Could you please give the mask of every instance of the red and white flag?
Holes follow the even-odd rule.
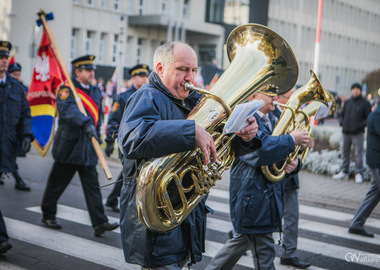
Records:
[[[31,110],[32,122],[32,130],[36,140],[32,143],[42,157],[44,156],[48,150],[53,138],[54,132],[54,120],[56,113],[56,90],[61,84],[65,82],[65,77],[62,71],[53,49],[49,38],[44,28],[40,44],[35,61],[33,73],[28,93],[28,99]]]

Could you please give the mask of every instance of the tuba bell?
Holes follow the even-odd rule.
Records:
[[[150,160],[144,163],[137,177],[137,185],[136,200],[140,222],[150,230],[158,232],[170,231],[180,225],[197,205],[209,192],[217,180],[221,179],[221,174],[231,166],[234,160],[234,153],[231,145],[234,135],[224,135],[222,131],[225,122],[236,105],[246,101],[253,94],[258,91],[273,91],[279,94],[285,93],[293,87],[298,77],[298,64],[291,49],[284,39],[268,28],[257,24],[247,24],[235,28],[229,36],[226,44],[228,56],[231,64],[209,91],[205,91],[195,87],[190,84],[186,84],[186,89],[192,91],[200,91],[205,95],[197,106],[190,112],[187,119],[193,120],[212,135],[216,148],[219,162],[210,164],[206,167],[202,163],[202,152],[198,149]]]
[[[284,104],[280,104],[285,108],[281,115],[279,120],[272,133],[272,136],[278,136],[291,133],[293,130],[300,129],[308,132],[311,138],[311,129],[309,119],[312,116],[316,114],[320,106],[329,106],[330,112],[336,108],[335,102],[331,94],[324,90],[316,74],[311,70],[311,76],[308,82],[303,86],[295,91],[290,97],[286,105]],[[279,182],[285,175],[285,167],[287,163],[295,158],[300,154],[302,161],[304,161],[309,150],[309,148],[302,149],[301,146],[296,146],[295,151],[288,156],[285,161],[279,167],[275,162],[271,167],[267,166],[261,166],[261,170],[267,179],[273,182]],[[300,109],[303,104],[308,104],[302,109]]]

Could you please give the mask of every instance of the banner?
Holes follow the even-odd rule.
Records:
[[[56,111],[56,107],[55,103],[56,99],[56,89],[65,81],[65,77],[54,52],[50,41],[45,29],[43,29],[43,33],[36,57],[31,81],[28,93],[28,99],[31,111],[32,121],[32,128],[35,139],[33,143],[34,146],[41,156],[45,156],[52,142],[54,134],[54,126]]]

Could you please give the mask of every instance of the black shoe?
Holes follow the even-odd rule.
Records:
[[[106,222],[102,224],[94,227],[94,232],[95,236],[99,236],[103,234],[103,233],[107,231],[111,231],[119,227],[119,224],[117,223],[112,223]]]
[[[349,229],[349,233],[354,234],[363,235],[361,236],[372,237],[373,239],[374,235],[374,234],[367,231],[363,228],[362,229],[350,228]]]
[[[120,211],[119,207],[117,205],[113,205],[106,203],[106,205],[104,206],[111,208],[113,212],[119,213]]]
[[[24,191],[30,191],[30,187],[24,182],[18,172],[17,171],[13,173],[13,177],[14,176],[16,181],[15,188],[16,189]]]
[[[0,254],[2,254],[6,252],[13,247],[11,246],[13,245],[9,244],[6,240],[5,242],[1,242],[0,245]]]
[[[298,268],[305,269],[310,266],[311,266],[311,264],[300,261],[298,257],[293,257],[295,258],[280,258],[280,264],[285,265],[289,265]]]
[[[42,219],[41,222],[47,227],[53,229],[62,229],[62,226],[54,219]]]
[[[233,237],[233,232],[231,229],[228,233],[229,240],[230,239],[234,238]]]
[[[0,185],[4,185],[4,182],[1,178],[0,181]]]

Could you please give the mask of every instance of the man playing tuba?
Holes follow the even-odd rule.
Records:
[[[140,166],[144,160],[200,148],[204,156],[203,164],[208,164],[211,160],[216,161],[217,155],[214,141],[210,134],[192,120],[185,120],[192,108],[199,102],[201,97],[198,93],[185,90],[185,82],[193,83],[197,68],[197,58],[193,49],[185,43],[179,42],[169,42],[158,47],[154,55],[154,71],[149,78],[149,83],[141,87],[142,91],[138,91],[131,96],[127,103],[119,129],[118,144],[123,154],[123,164],[126,169],[125,163],[136,163],[132,171],[124,176],[128,178],[124,182],[120,197],[120,215],[122,242],[126,262],[139,265],[151,269],[181,269],[187,262],[194,263],[201,260],[205,245],[206,219],[207,210],[204,199],[198,204],[181,225],[168,232],[159,233],[148,230],[139,222],[136,203],[136,168]],[[249,125],[239,132],[237,142],[240,146],[252,149],[260,144],[255,144],[253,140],[256,135],[258,126],[253,116],[249,121]]]

